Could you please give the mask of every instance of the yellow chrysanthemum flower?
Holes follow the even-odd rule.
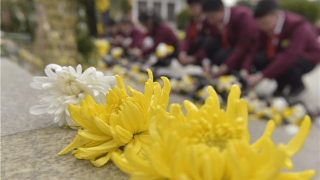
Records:
[[[122,48],[120,47],[116,47],[111,50],[111,55],[114,59],[118,59],[121,58],[124,52]]]
[[[102,24],[103,23],[97,23],[96,27],[97,25],[97,32],[99,35],[103,35],[104,33],[104,28]]]
[[[110,1],[108,0],[96,0],[96,6],[99,11],[103,12],[107,11],[110,7]]]
[[[306,117],[301,127],[300,131],[292,140],[289,144],[285,145],[281,144],[276,146],[271,139],[275,125],[274,121],[270,121],[263,136],[254,144],[250,145],[249,140],[249,136],[247,128],[248,116],[247,108],[244,100],[240,99],[240,88],[237,86],[232,86],[228,100],[228,104],[226,112],[220,109],[218,97],[212,87],[207,88],[210,95],[203,106],[198,109],[193,103],[185,100],[184,105],[187,111],[187,115],[185,116],[180,106],[174,104],[170,106],[170,113],[168,114],[165,109],[158,107],[150,125],[150,134],[153,142],[146,152],[146,157],[144,158],[137,156],[132,145],[127,146],[124,154],[114,153],[112,158],[116,165],[125,172],[131,174],[131,179],[167,179],[190,180],[194,179],[201,180],[292,180],[305,180],[310,178],[314,175],[314,171],[306,171],[298,173],[281,173],[282,167],[291,170],[293,166],[290,158],[298,152],[307,136],[310,128],[310,118]]]
[[[133,6],[133,4],[132,0],[127,0],[128,5],[131,7]]]
[[[146,147],[150,145],[151,140],[148,129],[153,109],[154,110],[153,106],[159,106],[163,108],[167,107],[169,101],[170,83],[167,78],[161,78],[164,82],[163,89],[159,83],[153,81],[152,71],[148,70],[149,78],[145,84],[145,92],[143,93],[137,91],[129,87],[129,93],[127,92],[123,81],[121,77],[117,76],[116,75],[118,86],[110,90],[106,97],[106,105],[96,103],[90,96],[86,96],[86,99],[81,102],[80,106],[69,105],[69,111],[72,118],[82,129],[78,130],[78,133],[74,140],[63,150],[58,154],[61,155],[73,150],[72,154],[76,156],[79,159],[87,159],[91,160],[92,164],[99,167],[107,163],[110,158],[112,153],[116,151],[120,152],[126,145],[132,145],[134,152],[139,156],[144,157]]]
[[[173,46],[172,45],[168,45],[164,43],[161,43],[157,46],[155,54],[157,58],[161,59],[167,57],[167,56],[172,54],[174,51],[175,50]]]
[[[105,40],[96,40],[95,43],[95,45],[99,54],[101,55],[99,56],[104,56],[109,53],[111,46],[109,42]]]
[[[181,41],[185,40],[186,36],[186,32],[181,30],[178,30],[176,33],[179,40]]]
[[[218,92],[225,92],[229,93],[232,86],[233,85],[237,85],[241,86],[241,84],[237,79],[235,76],[231,75],[226,75],[219,77],[217,87]]]

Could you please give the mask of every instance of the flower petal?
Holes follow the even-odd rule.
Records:
[[[50,107],[50,104],[49,104],[44,104],[40,105],[37,105],[30,108],[29,112],[34,115],[38,115],[46,113],[46,111],[49,105]]]

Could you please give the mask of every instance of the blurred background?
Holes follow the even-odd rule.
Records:
[[[1,36],[6,39],[2,41],[1,56],[9,56],[14,60],[22,64],[28,63],[28,68],[34,73],[41,73],[44,66],[49,63],[56,63],[62,65],[74,65],[78,63],[90,66],[99,64],[99,58],[96,53],[96,48],[94,44],[94,38],[105,37],[109,36],[106,26],[106,22],[110,19],[120,20],[121,18],[126,17],[138,25],[138,13],[146,9],[153,9],[160,14],[162,18],[174,28],[183,30],[186,28],[188,20],[188,12],[186,0],[72,0],[57,0],[53,1],[41,0],[1,0]],[[303,16],[313,24],[317,22],[320,16],[320,10],[319,3],[309,0],[279,0],[281,7],[297,13]],[[223,0],[227,6],[245,6],[249,8],[253,8],[258,0]]]

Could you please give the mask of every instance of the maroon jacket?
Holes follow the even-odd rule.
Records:
[[[302,57],[307,60],[315,64],[320,62],[320,44],[317,40],[317,36],[315,31],[309,22],[300,16],[296,14],[289,12],[285,12],[285,21],[281,32],[278,37],[278,43],[276,47],[276,58],[272,60],[266,68],[262,70],[264,77],[269,78],[275,78],[279,76],[292,67],[293,67],[298,57]],[[254,54],[266,49],[267,43],[268,35],[262,32],[261,33],[260,40],[259,44],[255,50]],[[247,59],[245,63],[243,64],[243,68],[249,70],[250,67],[254,58],[250,58],[252,59]]]
[[[320,26],[316,26],[315,28],[318,35],[319,37],[320,35]]]
[[[115,39],[122,38],[123,38],[123,35],[119,32],[118,32],[114,34],[111,34],[112,42],[112,47],[118,47],[122,45],[118,42],[116,42],[117,40]]]
[[[197,38],[201,31],[205,20],[195,21],[192,19],[190,19],[186,31],[186,39],[180,43],[180,51],[184,51],[188,53],[188,54],[192,54],[196,59],[198,61],[202,61],[206,56],[206,55],[203,49],[200,49],[196,52],[193,51],[192,48],[196,42]],[[192,28],[196,28],[196,32],[192,32]],[[194,35],[195,34],[197,35]]]
[[[252,11],[244,7],[235,7],[231,9],[231,15],[229,23],[227,25],[227,36],[231,46],[234,46],[234,50],[232,52],[227,58],[225,62],[229,69],[238,69],[241,65],[244,59],[250,55],[251,48],[258,43],[259,35],[259,28],[258,24],[255,20]]]
[[[124,35],[125,38],[129,38],[128,37],[132,38],[132,42],[129,46],[128,48],[130,49],[131,48],[141,48],[143,36],[143,33],[137,28],[133,26],[132,25],[132,29],[131,32],[129,36],[128,35]]]
[[[167,24],[163,22],[152,30],[153,31],[148,32],[148,36],[149,34],[153,39],[154,43],[153,47],[150,48],[142,51],[144,56],[148,55],[156,50],[157,46],[162,42],[168,44],[166,45],[170,45],[174,46],[176,52],[177,51],[179,50],[179,42],[174,32]]]
[[[258,44],[259,36],[259,28],[258,24],[255,20],[252,11],[245,7],[233,7],[229,10],[231,10],[231,14],[229,22],[226,26],[227,30],[227,34],[228,40],[230,44],[234,49],[225,61],[225,65],[226,64],[230,70],[238,69],[241,65],[243,61],[251,56],[252,47],[256,46]],[[210,25],[206,22],[203,27],[203,33],[207,36],[221,36],[219,32],[216,27]]]

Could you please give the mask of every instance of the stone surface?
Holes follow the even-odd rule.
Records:
[[[37,97],[41,92],[30,87],[30,82],[31,84],[33,75],[32,75],[26,70],[7,59],[1,58],[1,136],[5,135],[14,134],[20,132],[46,127],[53,124],[53,117],[46,115],[33,116],[29,112],[30,107],[37,105],[39,101]]]
[[[62,149],[75,137],[76,131],[60,128],[55,125],[49,115],[35,116],[29,114],[29,108],[39,102],[36,96],[41,93],[29,87],[32,77],[27,71],[8,60],[2,58],[1,63],[1,92],[1,136],[1,179],[53,179],[78,179],[83,180],[90,179],[105,179],[116,180],[128,179],[127,175],[123,173],[111,163],[101,168],[94,168],[89,161],[82,160],[78,160],[70,154],[59,156],[56,154]],[[300,152],[293,158],[294,166],[294,170],[298,171],[310,169],[314,169],[320,173],[320,132],[318,127],[313,126],[309,136]],[[252,143],[263,134],[266,125],[266,121],[249,121],[249,128]],[[287,134],[283,127],[277,127],[273,136],[276,143],[282,142],[287,143],[292,137]],[[178,95],[172,95],[169,103],[182,103],[185,97]],[[308,81],[313,83],[317,82],[317,76],[313,75]],[[320,91],[316,92],[314,86],[307,85],[318,96]],[[311,99],[311,103],[318,104],[317,99]],[[318,174],[313,180],[320,180]],[[137,89],[142,90],[141,86],[137,85]]]
[[[76,131],[68,129],[64,129],[57,127],[50,127],[42,129],[30,131],[2,137],[1,142],[1,168],[1,179],[26,179],[30,180],[39,179],[48,179],[52,180],[59,179],[76,179],[83,180],[114,179],[121,180],[128,179],[128,176],[123,173],[115,166],[111,163],[109,163],[105,166],[101,168],[97,168],[91,165],[90,161],[82,160],[78,160],[70,154],[59,156],[56,154],[72,141],[76,134]]]

